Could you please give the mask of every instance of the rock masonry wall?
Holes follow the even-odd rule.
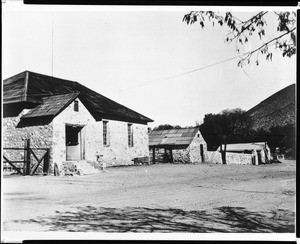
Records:
[[[66,160],[65,129],[65,124],[75,124],[84,126],[81,133],[84,141],[85,160],[95,162],[97,162],[97,155],[100,155],[98,164],[106,163],[107,166],[120,165],[126,165],[133,164],[132,159],[136,157],[144,157],[149,155],[148,146],[148,132],[147,125],[136,124],[132,124],[133,128],[133,147],[128,147],[128,137],[127,122],[108,120],[103,120],[108,122],[108,140],[109,142],[107,146],[103,145],[103,121],[95,121],[95,120],[88,111],[83,104],[79,100],[79,111],[75,112],[73,108],[73,103],[69,105],[66,109],[53,120],[53,134],[54,132],[53,141],[54,162],[60,164]]]
[[[231,152],[227,152],[226,155],[226,164],[252,164],[252,156],[251,154],[235,153]],[[207,162],[212,163],[218,164],[222,164],[222,160],[221,153],[218,151],[208,151],[207,154]]]
[[[198,131],[190,145],[188,149],[189,150],[190,162],[193,163],[201,163],[206,161],[207,155],[207,145],[205,141],[200,132],[201,131]],[[204,160],[203,162],[201,156],[200,151],[200,145],[203,145],[203,148]]]
[[[24,127],[19,128],[17,127],[20,121],[21,116],[27,113],[30,110],[24,109],[18,116],[14,117],[9,117],[3,118],[2,128],[3,134],[2,148],[9,147],[24,148],[25,139],[30,139],[30,144],[31,148],[50,148],[50,166],[53,160],[51,148],[53,140],[53,127],[52,123],[45,125],[30,126]],[[4,150],[3,155],[7,156],[11,160],[23,160],[24,156],[24,151]],[[45,153],[45,151],[41,151],[33,150],[39,158]],[[32,160],[33,162],[33,158],[31,156]],[[51,166],[50,169],[51,172]]]

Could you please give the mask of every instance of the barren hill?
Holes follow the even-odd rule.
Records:
[[[292,84],[281,90],[272,95],[248,111],[247,112],[253,119],[254,122],[253,129],[257,130],[258,129],[263,129],[267,130],[271,127],[276,126],[284,126],[288,124],[295,124],[295,84]]]

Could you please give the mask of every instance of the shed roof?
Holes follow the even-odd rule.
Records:
[[[152,131],[149,135],[149,146],[151,147],[155,147],[176,146],[187,146],[191,143],[199,129],[197,128],[184,128],[182,129],[178,129],[162,130]]]
[[[58,78],[28,71],[24,71],[3,81],[3,104],[8,104],[24,102],[38,105],[44,102],[43,98],[51,96],[75,93],[79,93],[78,97],[96,120],[108,119],[117,120],[128,122],[147,124],[147,122],[152,122],[153,120],[122,105],[84,86],[77,82]]]
[[[58,95],[43,97],[42,100],[42,104],[38,105],[38,106],[32,109],[26,114],[21,117],[22,119],[25,118],[29,118],[47,116],[56,116],[73,101],[79,94],[80,93],[71,93],[69,94]]]
[[[260,151],[264,149],[266,145],[266,142],[256,142],[252,143],[245,143],[227,144],[226,147],[226,151],[235,152],[251,151],[254,150]],[[220,147],[218,149],[220,152]]]

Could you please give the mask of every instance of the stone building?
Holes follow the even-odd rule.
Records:
[[[255,165],[264,164],[270,163],[271,157],[271,152],[269,147],[266,142],[256,142],[252,143],[244,143],[226,144],[226,164],[245,164],[251,165],[251,164]],[[207,154],[209,162],[218,164],[222,164],[221,149],[224,150],[225,146],[221,145],[216,151],[208,151]]]
[[[32,147],[36,148],[43,147],[50,148],[50,166],[56,164],[60,169],[64,162],[72,161],[83,165],[87,162],[104,163],[108,165],[123,165],[132,164],[134,158],[149,156],[148,128],[147,123],[154,121],[93,91],[77,82],[66,80],[26,71],[3,81],[3,147],[24,147],[24,139],[30,139]]]
[[[181,129],[162,130],[152,131],[149,135],[149,147],[152,152],[152,160],[154,163],[157,161],[159,154],[163,153],[164,161],[183,163],[200,163],[206,161],[207,145],[200,132],[198,128],[185,128]]]

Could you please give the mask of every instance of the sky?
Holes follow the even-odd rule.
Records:
[[[226,29],[208,24],[203,30],[199,24],[188,25],[182,21],[184,15],[194,8],[130,7],[122,7],[68,6],[25,6],[16,0],[2,5],[2,78],[5,79],[26,70],[70,80],[76,81],[115,101],[124,105],[154,120],[149,126],[153,128],[160,124],[167,124],[185,126],[194,126],[197,122],[201,124],[206,113],[218,113],[225,109],[241,108],[247,111],[269,96],[287,86],[296,82],[296,58],[283,58],[279,51],[274,51],[272,63],[262,57],[259,67],[253,63],[242,68],[237,66],[238,59],[217,63],[238,56],[235,45],[229,45],[224,42]],[[232,7],[222,10],[235,12],[239,18],[247,18],[262,9],[240,8],[236,10]],[[269,19],[266,35],[269,39],[275,36],[276,19]],[[248,51],[259,45],[255,37],[242,51]]]

